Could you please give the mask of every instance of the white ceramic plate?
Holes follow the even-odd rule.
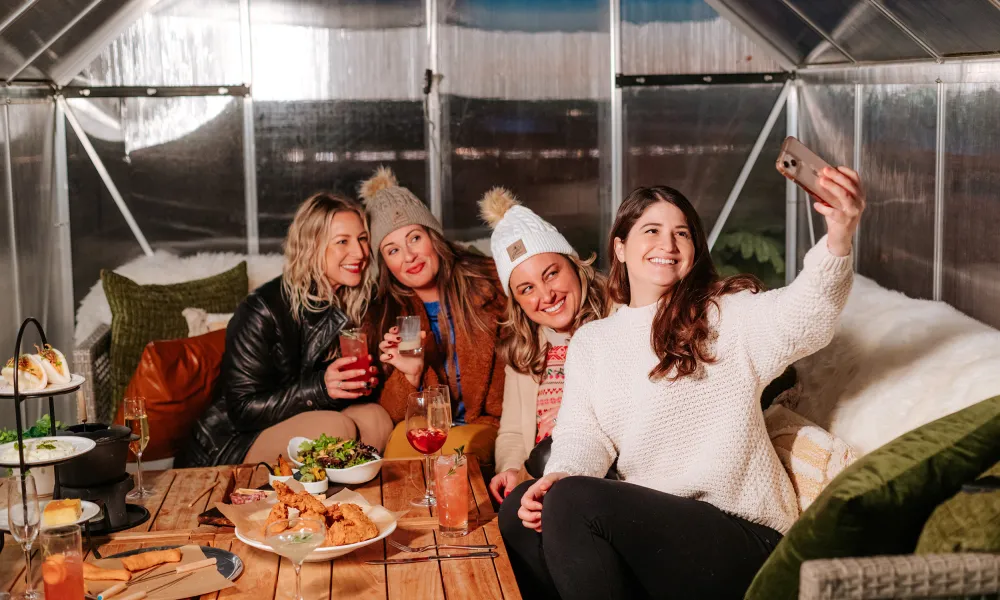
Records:
[[[96,442],[90,439],[76,436],[50,436],[39,438],[30,438],[25,441],[27,447],[46,441],[53,441],[67,442],[73,446],[73,450],[71,454],[59,458],[39,460],[26,460],[26,466],[30,467],[35,466],[43,466],[60,463],[69,459],[82,455],[96,447]],[[19,467],[18,459],[16,457],[12,460],[0,460],[0,467]],[[0,445],[0,457],[9,449],[13,448],[17,441]]]
[[[74,523],[81,524],[94,518],[101,514],[100,507],[92,502],[85,501],[81,501],[81,517]],[[7,507],[0,510],[0,530],[9,532],[8,511]],[[43,511],[45,507],[51,500],[39,501],[40,510]]]
[[[328,547],[320,547],[308,556],[304,562],[321,562],[326,561],[343,556],[359,549],[380,541],[392,534],[396,528],[396,522],[394,520],[384,528],[380,528],[379,535],[372,539],[362,542],[348,545]],[[238,528],[234,531],[238,539],[249,546],[268,552],[274,553],[271,547],[261,542],[250,539],[243,535]]]
[[[40,390],[19,390],[20,395],[25,397],[42,396],[72,392],[80,388],[85,381],[85,378],[76,374],[71,374],[70,382],[62,384],[51,384],[45,388]],[[9,384],[6,380],[0,380],[0,397],[14,397],[14,392],[13,386]]]

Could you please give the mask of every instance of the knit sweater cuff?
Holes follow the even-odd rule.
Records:
[[[837,256],[831,253],[827,245],[827,240],[828,236],[824,235],[806,254],[803,261],[803,268],[814,267],[823,272],[830,273],[835,273],[852,270],[854,262],[854,250],[853,245],[849,254],[843,257]]]

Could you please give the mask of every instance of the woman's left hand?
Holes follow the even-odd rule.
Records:
[[[827,226],[827,246],[831,253],[838,256],[847,256],[851,251],[854,235],[858,227],[861,215],[866,205],[866,198],[864,188],[857,172],[849,168],[842,166],[836,169],[824,168],[820,174],[819,185],[830,193],[839,206],[834,206],[814,198],[814,209],[824,216]]]

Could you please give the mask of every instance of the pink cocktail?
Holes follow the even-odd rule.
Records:
[[[439,530],[442,535],[448,537],[459,537],[467,534],[469,522],[469,483],[466,457],[457,455],[440,456],[434,465],[436,487],[437,509],[439,520]]]
[[[347,380],[345,381],[362,382],[369,380],[370,375],[368,371],[371,365],[371,361],[367,344],[367,337],[365,333],[359,329],[346,329],[341,331],[339,338],[341,357],[356,357],[357,361],[345,367],[346,370],[365,369],[365,374]]]

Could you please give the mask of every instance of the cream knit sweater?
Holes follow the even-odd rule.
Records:
[[[724,511],[786,533],[798,515],[795,493],[769,439],[759,402],[762,389],[791,363],[828,345],[852,284],[852,256],[837,257],[828,252],[825,236],[805,257],[803,270],[790,286],[763,293],[742,292],[721,298],[710,319],[717,334],[712,347],[718,362],[704,366],[697,374],[672,382],[650,382],[648,374],[658,362],[650,344],[651,328],[657,305],[635,308],[623,307],[608,318],[585,325],[573,337],[568,349],[564,394],[546,473],[566,472],[572,475],[603,476],[617,456],[618,470],[626,481],[675,495],[709,502]]]

